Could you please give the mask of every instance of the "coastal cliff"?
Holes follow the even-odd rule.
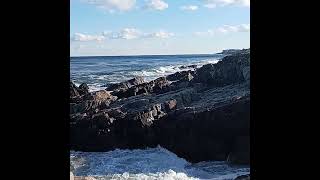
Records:
[[[72,150],[87,151],[107,151],[117,149],[131,149],[161,146],[169,150],[191,162],[197,162],[211,160],[225,160],[235,164],[249,164],[250,157],[250,57],[250,50],[226,56],[216,64],[207,64],[197,69],[179,72],[147,82],[141,77],[137,77],[128,81],[111,85],[107,89],[89,93],[87,84],[82,84],[78,87],[70,81],[70,144]]]

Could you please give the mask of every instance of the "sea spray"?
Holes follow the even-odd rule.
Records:
[[[159,146],[156,148],[128,150],[121,150],[117,149],[113,151],[103,152],[76,152],[72,151],[70,155],[71,163],[71,171],[78,176],[93,176],[97,179],[113,179],[117,180],[128,179],[139,179],[154,180],[158,179],[169,180],[169,179],[176,180],[190,180],[199,179],[222,180],[233,179],[238,176],[244,174],[248,174],[250,169],[249,167],[236,167],[238,166],[231,167],[225,162],[218,161],[212,162],[202,162],[194,164],[189,163],[185,159],[177,157],[175,154]]]

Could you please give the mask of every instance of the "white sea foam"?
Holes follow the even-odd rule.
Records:
[[[149,173],[145,174],[143,173],[135,174],[131,174],[126,172],[122,174],[116,174],[104,176],[95,176],[95,179],[100,180],[124,180],[198,180],[199,178],[190,177],[184,173],[178,172],[178,173],[172,170],[168,170],[167,172]]]
[[[159,180],[193,180],[197,179],[218,180],[224,180],[233,179],[240,175],[249,173],[249,167],[230,167],[224,162],[203,162],[195,164],[191,164],[184,159],[178,157],[173,153],[161,147],[156,148],[129,150],[117,150],[106,152],[71,152],[70,158],[71,160],[71,169],[75,175],[89,176],[93,176],[97,179],[104,180],[104,179],[125,180]]]
[[[99,85],[95,84],[90,84],[92,85],[88,85],[89,89],[89,92],[93,92],[101,90],[105,90],[106,88],[107,87],[103,87],[100,83]]]
[[[134,77],[135,76],[140,76],[144,77],[146,81],[150,81],[160,77],[166,76],[177,72],[185,71],[189,70],[193,70],[195,69],[187,66],[196,65],[197,69],[198,68],[206,64],[210,64],[208,63],[214,64],[218,62],[220,60],[214,59],[210,59],[208,60],[201,61],[197,63],[180,64],[176,65],[174,65],[162,66],[154,68],[144,70],[140,71],[135,71],[128,73],[128,76]],[[181,66],[185,66],[185,68],[181,68]]]
[[[178,64],[176,64],[157,66],[140,70],[124,71],[120,71],[115,73],[98,75],[96,74],[92,74],[85,71],[82,71],[83,74],[80,74],[76,75],[77,77],[81,76],[83,78],[88,80],[90,82],[86,84],[88,84],[90,92],[105,89],[106,84],[117,83],[125,81],[133,78],[138,76],[142,76],[147,81],[149,81],[181,71],[194,70],[194,68],[187,66],[196,65],[196,68],[199,68],[204,65],[209,63],[213,64],[217,63],[220,59],[207,59],[199,62],[190,62]],[[76,84],[78,86],[79,84],[80,83]],[[103,64],[102,62],[99,64]],[[184,68],[181,67],[184,66]],[[106,64],[108,63],[103,63]]]

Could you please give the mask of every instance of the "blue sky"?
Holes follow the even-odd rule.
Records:
[[[201,54],[218,52],[224,49],[233,48],[250,48],[250,2],[247,0],[70,0],[71,7],[70,14],[70,52],[71,56],[112,55],[171,54]]]

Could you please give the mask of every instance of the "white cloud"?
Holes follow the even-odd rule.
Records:
[[[238,32],[249,32],[250,30],[250,24],[242,24],[238,25],[224,25],[220,27],[213,29],[208,30],[203,32],[195,32],[194,34],[197,36],[213,36],[219,34],[235,33]]]
[[[148,9],[159,10],[163,10],[167,8],[168,8],[168,4],[162,0],[147,0],[146,4],[146,8]]]
[[[90,41],[102,41],[106,38],[102,35],[88,35],[80,33],[75,33],[73,37],[72,38],[73,41],[81,41],[85,42]]]
[[[112,31],[105,31],[101,34],[106,37],[107,37],[111,35],[112,35]]]
[[[238,30],[238,26],[224,25],[223,26],[216,29],[217,32],[222,33],[237,32]]]
[[[217,5],[215,4],[205,4],[204,7],[211,9],[216,8]]]
[[[250,30],[250,24],[242,24],[238,26],[238,31],[241,32],[249,32]]]
[[[149,38],[168,38],[174,36],[174,33],[172,33],[164,31],[157,31],[159,32],[149,33],[145,34],[144,37]]]
[[[110,12],[113,12],[117,10],[120,11],[126,11],[130,10],[135,6],[136,0],[83,0],[83,1],[96,6],[100,8],[104,9]]]
[[[192,5],[187,5],[185,6],[181,6],[180,9],[185,10],[187,10],[194,11],[198,9],[198,6]]]
[[[214,8],[218,6],[223,6],[234,5],[239,6],[250,7],[250,0],[203,0],[205,3],[204,7],[210,8]]]
[[[134,28],[125,28],[123,29],[119,32],[114,32],[109,34],[111,35],[110,38],[115,39],[125,39],[127,40],[139,38],[141,36],[141,32],[138,30]]]
[[[83,42],[92,41],[102,41],[106,39],[121,39],[130,40],[134,39],[153,38],[162,38],[160,39],[169,38],[175,35],[173,33],[162,30],[155,32],[148,33],[144,33],[141,31],[137,29],[133,28],[125,28],[119,31],[105,31],[100,34],[102,35],[88,35],[80,33],[75,33],[73,37],[70,39],[73,41],[79,41]]]
[[[208,31],[200,32],[195,32],[194,34],[197,36],[212,36],[216,33],[212,30],[206,30]]]
[[[174,33],[167,32],[162,30],[157,32],[148,33],[144,33],[138,30],[139,29],[131,28],[124,28],[119,32],[115,32],[109,33],[111,32],[103,33],[110,38],[115,39],[127,39],[125,40],[135,39],[140,38],[138,39],[147,38],[168,38],[174,36]]]

